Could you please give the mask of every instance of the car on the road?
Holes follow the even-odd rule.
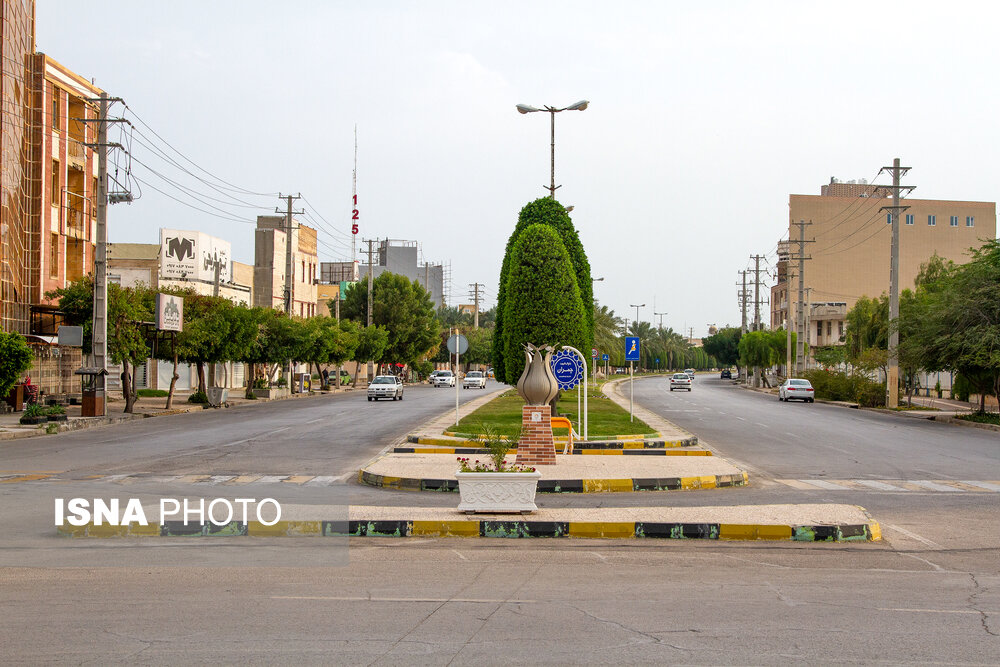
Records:
[[[403,400],[403,395],[404,387],[401,379],[392,375],[381,375],[375,377],[368,387],[367,394],[368,401],[376,400],[383,398],[390,398],[393,400]]]
[[[723,369],[720,374],[720,379],[731,379],[732,375],[730,369]]]
[[[684,369],[684,373],[687,374],[690,379],[693,380],[695,376],[695,369],[691,368],[687,368],[689,369]]]
[[[693,382],[691,378],[687,373],[680,372],[672,374],[669,384],[670,391],[674,391],[676,389],[685,389],[690,392],[692,389]]]
[[[485,389],[486,377],[481,371],[470,371],[465,376],[462,383],[464,389],[474,388]]]
[[[779,387],[778,393],[779,401],[802,400],[806,402],[813,403],[815,399],[814,395],[815,393],[810,381],[805,379],[789,378],[784,381]]]
[[[436,371],[430,379],[431,385],[435,387],[454,387],[456,383],[456,379],[454,373],[449,370],[444,370],[440,371]]]

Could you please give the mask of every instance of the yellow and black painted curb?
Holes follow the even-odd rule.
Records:
[[[708,450],[684,448],[658,449],[605,449],[589,448],[583,449],[576,449],[570,454],[579,455],[644,455],[677,456],[712,456],[712,452]],[[393,447],[392,453],[401,454],[452,454],[475,455],[488,455],[490,450],[480,447],[441,447],[429,446],[407,447]],[[513,448],[507,452],[512,455],[517,453],[517,449]],[[557,453],[559,448],[557,443]]]
[[[537,493],[587,493],[653,491],[669,491],[720,488],[744,486],[749,482],[748,472],[725,475],[711,475],[688,477],[599,479],[555,480],[540,479],[537,483]],[[377,487],[417,491],[442,491],[449,492],[458,490],[458,479],[429,479],[383,476],[362,469],[359,473],[359,482]]]
[[[862,542],[881,540],[880,526],[875,520],[866,524],[832,525],[799,525],[639,522],[585,522],[545,521],[517,518],[506,520],[354,520],[280,521],[270,526],[255,522],[232,522],[220,526],[212,524],[184,524],[179,521],[143,526],[137,523],[122,526],[92,525],[58,527],[59,534],[70,537],[323,537],[424,537],[555,538],[560,537],[622,539],[699,539],[739,541]]]
[[[619,436],[618,439],[599,441],[575,441],[573,446],[589,449],[624,449],[628,450],[657,449],[681,447],[692,447],[698,445],[698,438],[694,436],[676,440],[656,439],[644,439],[638,436],[632,439],[628,436]],[[410,435],[406,437],[408,443],[427,446],[442,447],[463,447],[474,448],[481,447],[482,443],[472,439],[441,438]]]

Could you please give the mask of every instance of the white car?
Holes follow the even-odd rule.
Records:
[[[779,387],[778,396],[780,401],[789,401],[795,399],[811,403],[814,402],[814,389],[809,380],[791,378],[784,381]]]
[[[454,373],[449,370],[445,370],[441,371],[437,371],[436,374],[432,374],[430,381],[431,385],[435,387],[454,387],[456,383],[456,379]]]
[[[471,371],[464,377],[462,385],[464,389],[474,388],[485,389],[486,377],[481,371]]]
[[[684,373],[688,375],[689,378],[693,381],[693,380],[695,376],[695,369],[691,368],[689,368],[684,370]]]
[[[403,384],[399,377],[389,375],[381,375],[375,377],[368,387],[367,394],[368,401],[376,401],[381,398],[390,398],[395,401],[403,399]]]
[[[686,373],[674,373],[671,377],[669,385],[670,391],[674,391],[676,389],[685,389],[691,392],[693,383],[691,377]]]

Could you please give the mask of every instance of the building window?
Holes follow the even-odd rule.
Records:
[[[838,325],[838,336],[842,338],[844,333],[844,322],[839,320]]]
[[[96,208],[98,188],[98,181],[97,177],[92,179],[91,202],[91,216],[96,218]]]
[[[60,207],[61,203],[60,172],[61,174],[60,164],[58,161],[52,160],[51,181],[50,205]]]
[[[817,322],[817,333],[816,331],[817,338],[817,342],[818,344],[822,336],[823,327],[823,323],[824,322],[821,321]]]
[[[887,214],[886,220],[887,224],[891,224],[892,222],[892,212],[888,213]]]
[[[969,227],[974,227],[974,216],[967,216],[966,219],[966,226]]]
[[[953,227],[958,227],[959,225],[959,220],[958,216],[950,216],[950,226]]]
[[[61,115],[60,102],[61,92],[59,88],[53,85],[52,92],[52,129],[59,132]]]
[[[58,278],[59,262],[59,235],[53,232],[50,237],[50,253],[49,257],[50,269],[50,277],[54,278]]]
[[[827,325],[826,329],[827,329],[826,333],[828,338],[832,336],[832,321],[827,321]]]
[[[928,215],[928,226],[936,226],[936,215]]]
[[[908,225],[914,225],[914,215],[912,214],[906,214],[905,219],[905,224]]]

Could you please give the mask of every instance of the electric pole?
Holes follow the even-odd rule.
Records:
[[[479,314],[480,292],[480,288],[485,288],[485,284],[475,283],[469,285],[473,291],[471,295],[474,300],[474,328],[479,329]]]
[[[275,213],[286,213],[285,232],[286,236],[285,241],[286,247],[285,257],[284,294],[284,308],[286,315],[291,316],[292,314],[294,281],[293,264],[293,214],[303,214],[303,211],[293,211],[292,203],[294,199],[299,199],[301,195],[290,195],[284,196],[279,193],[279,199],[286,199],[286,210],[275,209]]]
[[[804,359],[805,355],[804,346],[804,317],[805,313],[804,304],[804,262],[811,258],[805,256],[805,243],[814,241],[805,241],[805,227],[813,223],[801,221],[791,224],[799,227],[799,239],[793,242],[798,243],[798,297],[797,302],[796,325],[797,338],[796,343],[796,358],[795,367],[796,371],[804,370]]]
[[[883,207],[879,210],[891,210],[891,235],[889,306],[889,337],[887,387],[887,407],[894,410],[898,405],[899,374],[898,361],[898,352],[899,336],[898,329],[899,307],[899,212],[908,208],[899,204],[901,190],[913,191],[914,186],[900,186],[900,178],[909,171],[910,167],[900,167],[900,158],[895,158],[892,167],[883,167],[879,173],[886,171],[891,172],[893,180],[892,190],[893,194],[893,203],[891,207]]]
[[[742,286],[739,295],[739,303],[741,310],[741,333],[746,334],[748,330],[747,326],[747,302],[746,269],[739,272],[742,278]]]
[[[754,276],[754,319],[753,330],[758,332],[761,328],[760,315],[760,261],[765,258],[760,255],[754,255],[750,257],[755,261]]]
[[[92,345],[92,352],[97,373],[94,384],[95,394],[101,404],[99,416],[107,416],[106,381],[107,357],[107,208],[108,201],[107,146],[107,127],[108,95],[102,92],[100,96],[100,115],[98,123],[98,180],[95,261],[94,272],[94,291]]]
[[[366,323],[369,328],[372,324],[373,285],[373,248],[374,240],[369,239],[362,241],[368,244],[368,284],[367,307],[367,314]],[[369,360],[366,368],[367,378],[370,381],[372,377],[373,369],[373,362]]]

